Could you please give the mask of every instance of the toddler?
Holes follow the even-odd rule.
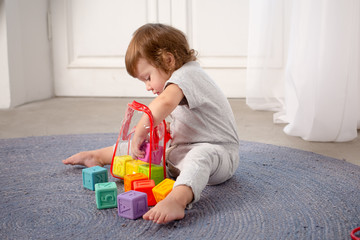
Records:
[[[239,164],[239,142],[234,117],[230,106],[225,96],[212,79],[207,75],[196,61],[195,51],[190,49],[185,35],[177,29],[167,25],[159,24],[146,24],[135,32],[127,50],[125,60],[128,73],[144,83],[147,91],[151,91],[158,96],[148,105],[153,115],[154,126],[159,125],[166,117],[171,116],[170,131],[172,140],[166,155],[167,168],[170,176],[176,179],[173,189],[169,195],[146,213],[143,218],[160,224],[184,218],[185,214],[185,209],[200,199],[201,192],[207,184],[212,185],[219,184],[231,178]],[[81,152],[63,160],[63,164],[82,165],[89,167],[97,165],[103,166],[112,162],[113,147],[109,146],[98,150]],[[138,123],[131,144],[131,153],[134,158],[143,157],[145,153],[140,149],[148,134],[148,119],[145,113]]]

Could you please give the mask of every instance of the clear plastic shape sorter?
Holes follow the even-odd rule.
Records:
[[[125,114],[117,141],[115,145],[110,170],[113,177],[123,179],[127,175],[139,173],[145,174],[149,179],[153,179],[156,185],[166,178],[165,152],[167,143],[170,138],[170,136],[166,129],[166,124],[165,120],[157,126],[154,126],[153,116],[149,108],[142,104],[134,101],[129,103]],[[146,153],[145,157],[141,159],[133,159],[131,156],[131,140],[134,135],[137,123],[145,113],[149,119],[150,126],[143,126],[149,129],[148,139],[141,146]]]

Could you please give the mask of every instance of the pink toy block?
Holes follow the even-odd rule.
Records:
[[[122,193],[117,196],[118,208],[118,214],[119,216],[131,219],[136,219],[140,217],[145,214],[148,210],[147,198],[147,194],[145,193],[131,190],[131,191],[126,192]]]
[[[163,154],[163,147],[159,145],[158,150],[153,150],[152,153],[152,164],[159,164],[161,163],[161,159]],[[145,151],[146,153],[145,157],[143,158],[139,158],[139,160],[149,163],[150,149],[150,143],[146,143],[141,146],[141,150]]]
[[[134,184],[134,190],[136,191],[143,192],[147,194],[148,204],[148,206],[153,206],[157,203],[153,194],[152,190],[155,186],[155,184],[154,180],[150,179],[151,180],[145,180],[135,181]]]

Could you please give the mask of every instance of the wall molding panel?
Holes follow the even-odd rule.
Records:
[[[190,46],[198,52],[198,60],[204,69],[208,69],[228,97],[245,97],[245,71],[247,59],[247,48],[248,0],[225,0],[220,2],[216,0],[139,0],[135,1],[119,0],[68,0],[62,1],[50,0],[53,34],[52,34],[55,92],[56,96],[152,96],[152,94],[139,90],[142,82],[132,79],[127,73],[125,67],[125,55],[128,44],[134,31],[140,26],[149,22],[159,22],[171,25],[183,31],[187,36]]]

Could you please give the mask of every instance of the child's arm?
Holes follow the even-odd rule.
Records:
[[[182,99],[183,99],[184,95],[181,89],[175,84],[171,84],[166,87],[164,91],[149,104],[148,106],[152,113],[154,122],[154,126],[156,126],[162,122],[178,105]],[[145,127],[150,126],[148,117],[145,113],[137,124],[134,136],[132,140],[131,148],[132,156],[135,158],[140,158],[144,157],[144,152],[140,150],[141,144],[145,141],[150,129]]]

